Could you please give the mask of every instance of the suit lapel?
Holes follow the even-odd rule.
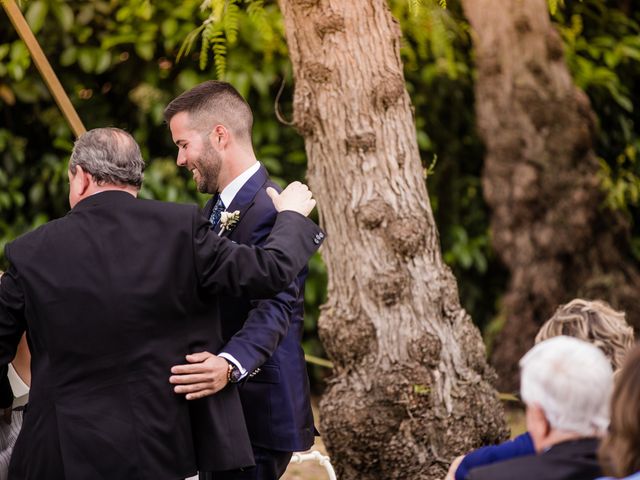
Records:
[[[220,233],[221,236],[230,236],[235,229],[237,229],[247,211],[253,206],[255,197],[258,192],[263,186],[268,179],[268,173],[263,165],[261,165],[258,171],[253,175],[247,181],[237,193],[231,203],[225,210],[228,212],[240,211],[238,222],[231,231],[226,230]],[[219,228],[215,229],[220,232]]]

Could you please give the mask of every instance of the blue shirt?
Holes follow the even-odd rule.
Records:
[[[522,456],[531,455],[535,455],[535,449],[530,434],[527,432],[515,438],[498,445],[482,447],[467,454],[458,467],[455,473],[455,480],[464,480],[471,469]]]

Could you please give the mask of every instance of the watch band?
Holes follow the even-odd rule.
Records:
[[[226,378],[227,376],[227,383],[232,383],[232,373],[234,369],[234,365],[230,362],[227,359],[228,366],[227,373]]]

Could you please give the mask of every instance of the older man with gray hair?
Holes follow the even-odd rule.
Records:
[[[606,431],[609,421],[609,401],[613,386],[613,373],[610,363],[600,349],[589,343],[570,337],[558,336],[540,343],[531,349],[521,360],[521,395],[526,407],[526,423],[534,444],[536,455],[523,457],[475,469],[467,476],[467,480],[499,480],[516,478],[520,480],[562,480],[577,479],[586,480],[598,478],[602,474],[596,455],[599,439]]]
[[[221,346],[220,320],[210,314],[219,295],[265,298],[290,284],[318,247],[319,228],[305,217],[315,205],[309,190],[298,182],[278,194],[274,190],[268,193],[279,213],[274,229],[262,249],[239,245],[210,232],[210,224],[195,205],[179,205],[136,198],[143,178],[144,163],[137,144],[130,134],[112,127],[88,131],[76,141],[69,165],[70,211],[65,217],[52,221],[8,244],[5,251],[10,265],[0,284],[0,368],[12,360],[19,340],[26,331],[32,355],[32,385],[28,410],[11,459],[9,478],[26,480],[59,479],[125,480],[136,479],[182,479],[202,470],[228,470],[251,466],[254,462],[237,390],[231,386],[210,397],[192,403],[175,394],[166,376],[170,368],[195,351],[217,351]],[[209,427],[199,433],[193,419]]]

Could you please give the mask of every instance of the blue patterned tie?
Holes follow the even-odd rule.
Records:
[[[218,198],[213,208],[209,219],[212,225],[212,229],[216,227],[220,220],[221,214],[225,209],[225,206],[220,196]]]

